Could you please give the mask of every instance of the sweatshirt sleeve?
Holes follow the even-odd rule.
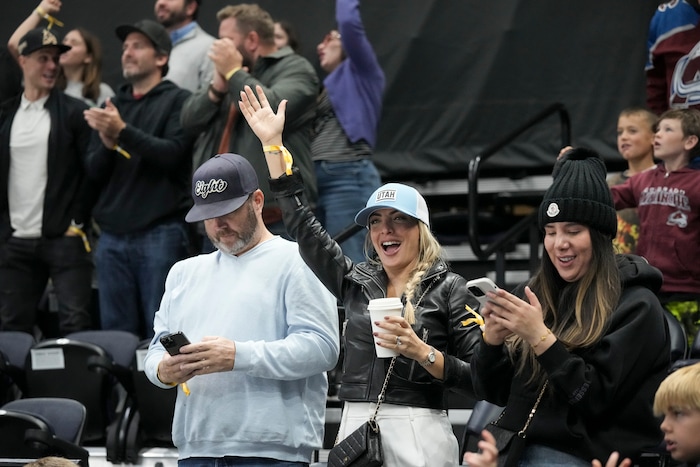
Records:
[[[288,270],[284,280],[287,285],[284,291],[284,304],[288,329],[286,338],[273,341],[237,341],[234,371],[242,371],[255,377],[285,380],[294,380],[314,375],[331,369],[335,366],[339,356],[339,331],[337,305],[335,300],[297,255],[294,268]]]
[[[631,177],[621,184],[610,187],[616,211],[621,209],[637,207],[638,201],[635,195],[635,191],[633,177]]]
[[[341,37],[343,48],[349,58],[360,74],[371,76],[381,75],[383,79],[383,72],[380,65],[373,48],[368,38],[361,18],[359,0],[336,0],[336,19]]]
[[[546,372],[552,385],[567,399],[568,403],[582,418],[593,422],[600,419],[613,408],[616,401],[632,398],[654,370],[668,365],[669,358],[668,341],[663,315],[653,292],[645,287],[637,287],[626,293],[612,316],[609,329],[600,342],[587,349],[569,352],[559,340],[537,358]]]
[[[119,136],[119,145],[129,152],[134,159],[142,158],[150,166],[166,172],[177,172],[182,166],[184,161],[190,161],[192,145],[194,139],[193,134],[184,130],[180,121],[180,115],[184,103],[190,94],[188,90],[178,89],[177,93],[172,93],[169,108],[164,110],[167,116],[162,132],[159,136],[155,136],[129,124],[123,129]]]
[[[514,373],[514,369],[508,357],[505,345],[500,345],[494,346],[488,345],[482,338],[478,341],[471,360],[473,386],[476,397],[493,403],[500,406],[505,406],[510,394],[511,383]]]
[[[660,114],[668,108],[668,84],[666,81],[666,70],[663,57],[657,54],[655,49],[662,40],[659,36],[658,30],[661,19],[661,13],[657,10],[650,23],[647,42],[647,62],[645,67],[646,79],[646,100],[647,106],[653,113]]]

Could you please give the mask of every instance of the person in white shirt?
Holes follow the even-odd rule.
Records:
[[[46,330],[35,328],[39,304],[50,277],[58,302],[60,335],[92,328],[90,307],[92,265],[86,231],[89,222],[94,196],[84,170],[84,162],[91,131],[83,117],[84,103],[65,94],[56,88],[56,80],[59,70],[59,56],[71,48],[61,43],[49,29],[35,28],[20,37],[15,46],[24,81],[24,91],[3,104],[0,117],[0,329],[29,332],[40,336],[48,334]]]

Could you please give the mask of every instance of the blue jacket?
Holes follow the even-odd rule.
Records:
[[[381,115],[382,95],[385,84],[385,77],[371,44],[366,35],[359,10],[359,0],[336,0],[336,19],[341,37],[342,45],[347,58],[325,78],[324,84],[338,120],[349,140],[353,143],[364,139],[372,148],[376,143],[378,122]]]

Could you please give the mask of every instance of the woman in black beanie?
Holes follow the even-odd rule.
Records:
[[[524,430],[526,446],[518,466],[590,466],[593,459],[607,459],[614,450],[635,460],[643,451],[656,449],[663,439],[652,410],[653,396],[669,365],[669,340],[661,307],[655,295],[662,282],[661,274],[641,257],[614,254],[612,240],[616,232],[616,218],[603,162],[595,152],[584,149],[574,149],[565,154],[555,167],[553,184],[546,192],[539,210],[539,225],[544,234],[544,251],[541,267],[526,286],[518,288],[513,295],[502,289],[488,295],[489,301],[481,310],[485,323],[483,335],[471,361],[476,396],[506,407],[496,425],[517,432]]]

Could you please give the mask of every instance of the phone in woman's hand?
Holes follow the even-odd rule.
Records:
[[[494,282],[490,279],[486,277],[475,279],[467,282],[466,287],[469,294],[471,295],[483,306],[488,300],[486,293],[490,291],[495,292],[498,288]]]

